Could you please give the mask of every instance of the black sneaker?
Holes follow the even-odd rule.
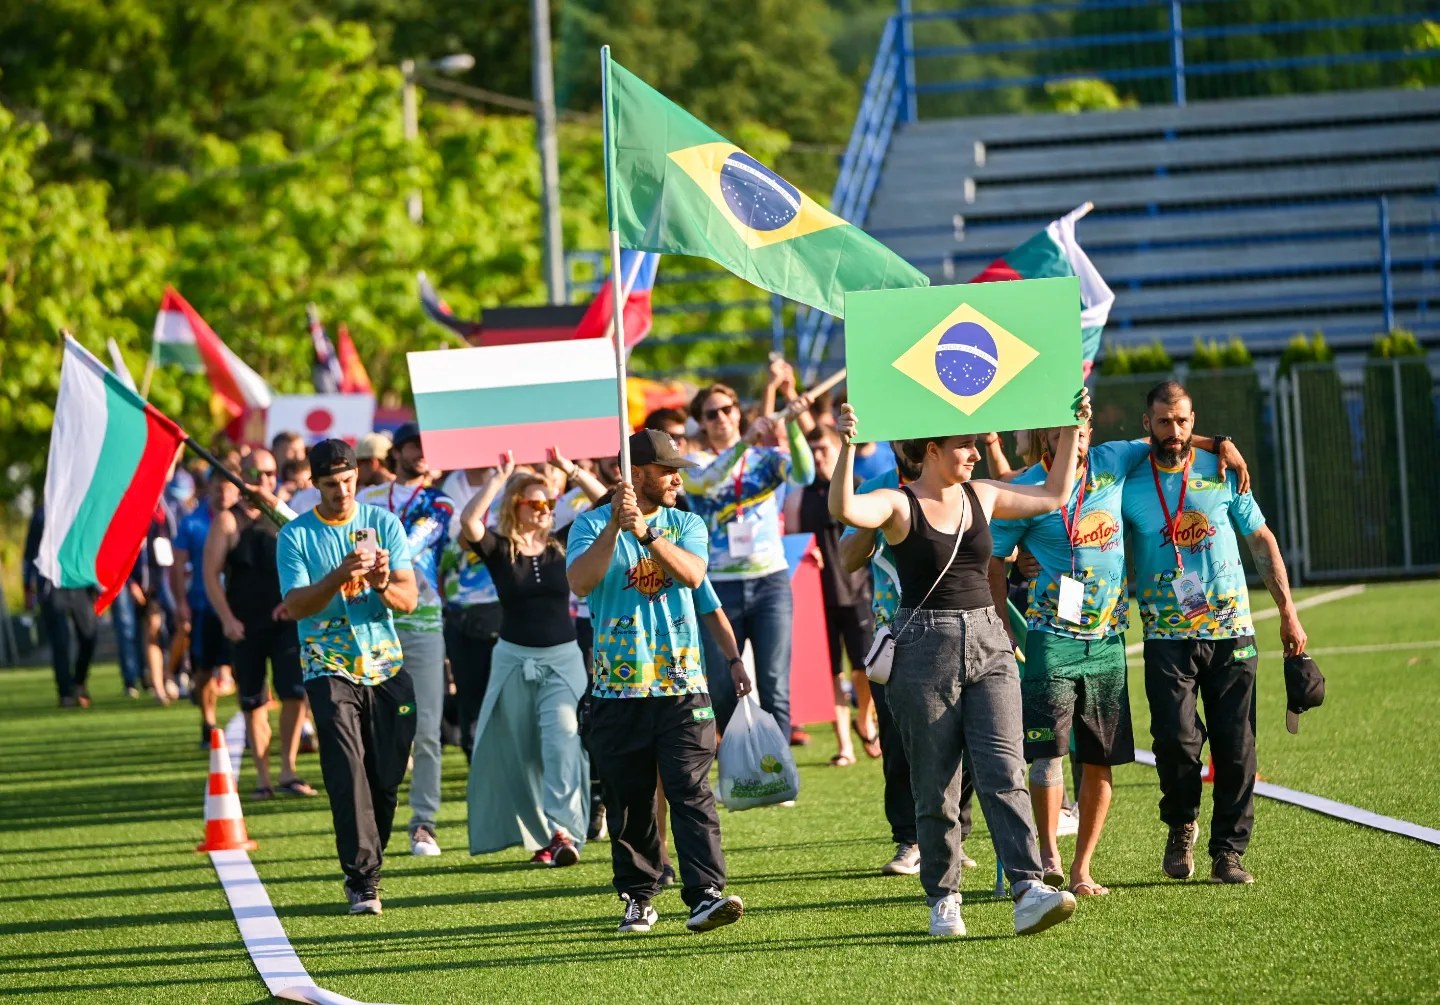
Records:
[[[601,840],[607,836],[607,827],[606,812],[603,802],[597,797],[592,797],[590,820],[587,830],[587,840],[593,841]]]
[[[658,922],[658,914],[648,900],[633,899],[625,895],[621,895],[626,903],[625,911],[618,929],[618,933],[649,932],[654,924]]]
[[[686,924],[687,929],[693,932],[705,932],[739,921],[743,913],[743,903],[738,896],[731,895],[727,896],[720,890],[711,886],[705,891],[707,899],[703,900],[694,907]]]
[[[662,869],[659,880],[661,887],[673,887],[677,881],[677,874],[672,864],[666,863]]]
[[[1255,883],[1253,875],[1246,870],[1241,863],[1241,858],[1239,854],[1227,851],[1213,857],[1213,861],[1210,882],[1215,884],[1238,885],[1247,885]]]
[[[1171,825],[1166,843],[1162,865],[1163,872],[1172,879],[1183,880],[1188,879],[1194,874],[1194,848],[1197,832],[1197,825],[1194,821],[1179,825]]]

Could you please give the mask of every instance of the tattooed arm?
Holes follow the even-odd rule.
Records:
[[[1286,656],[1305,652],[1307,637],[1299,619],[1291,594],[1287,573],[1278,543],[1268,526],[1263,526],[1245,538],[1257,568],[1280,612],[1281,622],[1281,636]]]

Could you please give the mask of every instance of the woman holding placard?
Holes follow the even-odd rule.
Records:
[[[1077,466],[1077,429],[1067,426],[1058,445],[1056,460],[1044,485],[1024,486],[971,478],[980,455],[975,434],[903,441],[906,457],[921,466],[921,478],[902,488],[855,493],[852,472],[857,418],[851,405],[843,405],[837,424],[843,443],[829,502],[832,515],[857,528],[881,530],[892,549],[900,581],[901,605],[892,623],[893,637],[881,631],[866,666],[877,681],[888,667],[887,697],[910,762],[920,848],[921,878],[931,909],[931,935],[964,935],[959,906],[961,839],[958,813],[962,752],[968,752],[974,783],[1015,897],[1014,920],[1017,935],[1038,932],[1068,919],[1075,909],[1075,896],[1044,884],[1022,754],[1023,725],[1019,675],[1002,615],[993,608],[988,582],[991,518],[1021,519],[1055,510],[1069,497]],[[1088,393],[1082,392],[1075,414],[1082,424],[1090,415]]]

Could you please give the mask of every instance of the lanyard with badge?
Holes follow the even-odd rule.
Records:
[[[734,481],[735,503],[736,510],[734,519],[727,528],[728,551],[730,556],[736,558],[748,558],[754,554],[757,523],[743,523],[743,481],[749,452],[747,447],[742,452]]]
[[[1186,572],[1184,568],[1183,555],[1178,537],[1182,520],[1191,468],[1191,459],[1187,458],[1184,466],[1177,506],[1172,518],[1159,477],[1159,471],[1152,453],[1150,460],[1154,485],[1164,521],[1174,552],[1175,566],[1171,584],[1179,609],[1186,618],[1193,620],[1208,612],[1209,606],[1204,587],[1197,571]]]
[[[423,483],[416,487],[402,509],[398,512],[397,517],[403,525],[406,514],[424,488]],[[394,482],[391,482],[388,489],[387,508],[393,513],[395,512],[394,501]]]
[[[1070,576],[1060,576],[1057,614],[1061,620],[1078,626],[1084,623],[1083,606],[1084,586],[1076,576],[1076,551],[1079,526],[1089,476],[1088,469],[1081,474],[1076,502],[1068,517],[1064,506],[1060,506],[1060,514],[1070,548],[1071,565]]]

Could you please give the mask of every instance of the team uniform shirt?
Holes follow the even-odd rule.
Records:
[[[193,613],[198,615],[210,608],[204,585],[203,572],[203,552],[212,520],[212,514],[209,502],[205,500],[179,521],[173,544],[174,549],[185,551],[189,557],[189,572],[186,599]]]
[[[440,571],[442,583],[443,601],[446,607],[468,607],[480,604],[498,603],[499,599],[491,574],[481,558],[469,548],[461,545],[457,539],[447,542],[442,554]]]
[[[1246,580],[1235,531],[1248,537],[1265,525],[1265,519],[1251,493],[1239,494],[1235,474],[1229,471],[1224,481],[1218,478],[1218,460],[1214,454],[1192,450],[1190,472],[1174,545],[1148,461],[1140,463],[1127,480],[1123,494],[1123,512],[1146,639],[1226,639],[1250,635],[1254,632]],[[1172,584],[1176,576],[1175,544],[1179,545],[1184,572],[1198,574],[1209,609],[1192,620],[1181,609]],[[1157,464],[1155,470],[1171,518],[1176,517],[1185,467],[1166,468]]]
[[[899,580],[890,546],[882,533],[875,532],[876,545],[870,564],[872,579],[872,607],[877,629],[892,622],[900,605]],[[899,473],[893,468],[889,471],[862,483],[857,492],[862,494],[880,489],[900,489]],[[852,527],[847,527],[841,537],[842,542],[846,538],[861,532]]]
[[[442,631],[442,599],[440,591],[440,569],[443,553],[450,540],[450,528],[455,514],[453,502],[436,488],[418,486],[413,488],[392,483],[372,486],[357,493],[357,501],[390,511],[400,520],[406,534],[410,558],[415,571],[419,592],[418,604],[414,611],[394,618],[398,629],[408,631]]]
[[[693,513],[702,519],[710,535],[708,575],[717,581],[757,578],[788,569],[782,538],[780,489],[788,483],[800,488],[814,479],[813,459],[802,436],[793,455],[769,447],[744,447],[743,441],[703,467],[680,471]]]
[[[1125,632],[1129,625],[1122,523],[1122,502],[1128,474],[1150,453],[1147,441],[1106,442],[1089,448],[1083,481],[1077,478],[1063,513],[1059,510],[1021,520],[991,520],[994,556],[1004,559],[1019,545],[1032,554],[1041,565],[1041,572],[1029,585],[1025,615],[1027,628],[1076,639],[1095,640]],[[1059,617],[1060,577],[1073,577],[1083,585],[1080,625]],[[1044,463],[1033,465],[1013,480],[1015,485],[1041,485],[1049,475]],[[1071,537],[1066,520],[1074,530],[1073,571]],[[1084,492],[1078,514],[1076,508],[1083,486]]]
[[[321,611],[298,622],[304,679],[336,675],[360,685],[374,686],[390,679],[403,667],[403,656],[392,612],[363,578],[338,590]],[[354,550],[355,530],[364,527],[375,528],[377,546],[388,550],[391,571],[412,570],[407,543],[400,521],[385,509],[361,503],[348,521],[331,523],[321,517],[318,510],[308,511],[281,528],[276,552],[282,595],[322,580]]]
[[[707,693],[703,662],[703,646],[696,611],[694,591],[674,581],[631,533],[622,531],[618,536],[607,573],[587,598],[594,628],[592,671],[593,697],[604,699],[627,699]],[[664,506],[648,522],[672,543],[704,559],[707,555],[708,539],[704,522],[696,515]],[[579,516],[570,529],[566,561],[569,566],[595,542],[610,520],[611,506],[607,503]]]

